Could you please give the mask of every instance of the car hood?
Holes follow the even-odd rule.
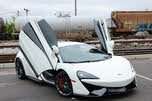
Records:
[[[98,77],[104,79],[102,78],[106,78],[107,81],[109,79],[110,81],[113,77],[114,80],[118,78],[118,75],[120,78],[120,76],[124,78],[122,79],[128,78],[128,76],[132,76],[133,74],[130,63],[128,60],[122,57],[118,56],[114,56],[110,59],[104,60],[105,61],[91,62],[83,63],[71,64],[73,68],[74,66],[75,71],[84,71],[94,75]]]

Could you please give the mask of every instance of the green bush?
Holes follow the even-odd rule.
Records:
[[[15,27],[15,17],[14,16],[12,17],[13,21],[8,23],[7,25],[6,23],[6,33],[8,34],[15,33],[16,32]]]

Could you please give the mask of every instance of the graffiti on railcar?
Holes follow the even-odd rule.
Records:
[[[136,31],[152,31],[152,23],[141,23],[137,25],[137,27]]]

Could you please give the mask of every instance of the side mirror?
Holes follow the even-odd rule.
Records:
[[[112,49],[114,48],[114,41],[112,40],[108,42],[108,46]]]
[[[59,48],[58,47],[54,45],[53,47],[52,45],[52,50],[56,55],[59,54]]]
[[[114,55],[113,51],[114,45],[114,41],[112,40],[107,43],[108,45],[108,52],[112,55]]]

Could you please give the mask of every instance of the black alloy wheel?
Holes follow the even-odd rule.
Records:
[[[73,92],[71,80],[70,79],[66,72],[62,71],[57,74],[55,82],[56,88],[59,94],[66,97],[72,96]]]
[[[22,80],[27,78],[23,67],[22,61],[18,58],[16,60],[15,67],[17,76],[19,79],[23,79]]]

